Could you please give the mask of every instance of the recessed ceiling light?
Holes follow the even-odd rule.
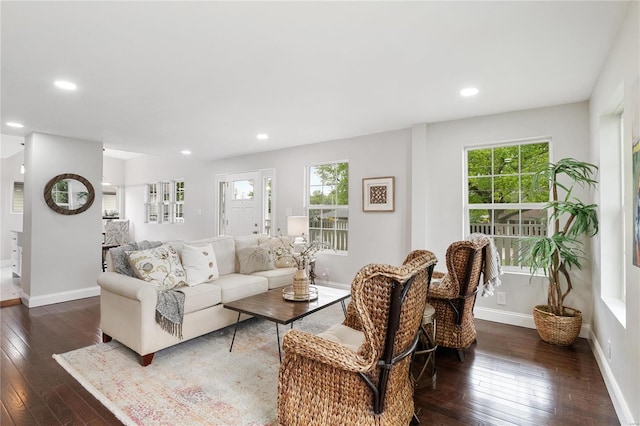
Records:
[[[76,84],[73,83],[68,81],[58,80],[53,84],[59,88],[67,90],[76,90],[77,88]]]
[[[15,122],[7,122],[6,125],[10,127],[19,128],[23,128],[24,126],[23,124]]]
[[[479,90],[477,88],[473,87],[469,87],[464,89],[463,88],[460,92],[460,95],[464,97],[468,97],[477,95],[479,92]]]
[[[191,153],[191,151],[189,150],[183,150],[180,152],[184,155],[190,155]]]
[[[269,139],[269,138],[268,134],[262,133],[256,135],[256,138],[260,140],[265,140]]]

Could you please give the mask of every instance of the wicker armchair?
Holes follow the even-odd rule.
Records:
[[[480,242],[460,241],[452,243],[447,249],[446,258],[447,274],[435,271],[428,293],[427,302],[435,308],[436,328],[436,343],[440,346],[456,349],[461,362],[465,361],[463,349],[468,348],[476,339],[473,310],[480,281],[487,255],[487,248],[490,243],[488,238]]]
[[[296,330],[289,331],[282,340],[285,356],[280,368],[278,394],[278,421],[280,425],[407,425],[411,420],[414,412],[413,397],[413,384],[409,374],[411,355],[414,350],[425,305],[427,287],[437,259],[429,251],[414,251],[407,258],[402,267],[374,264],[363,267],[356,275],[352,283],[351,298],[344,323],[337,325],[361,336],[360,345],[348,347],[334,340]]]

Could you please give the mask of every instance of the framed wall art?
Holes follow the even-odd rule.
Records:
[[[393,212],[395,208],[394,201],[395,201],[394,192],[394,177],[377,177],[373,178],[363,178],[363,211],[368,212]]]

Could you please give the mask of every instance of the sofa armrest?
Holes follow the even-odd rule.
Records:
[[[103,289],[110,292],[129,299],[152,303],[155,308],[157,301],[157,287],[154,285],[139,279],[115,272],[103,272],[98,276],[97,281],[98,285]]]

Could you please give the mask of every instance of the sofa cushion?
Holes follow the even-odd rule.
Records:
[[[192,287],[183,287],[179,290],[185,294],[184,313],[187,314],[201,310],[215,305],[221,303],[222,299],[221,294],[221,288],[216,284],[208,282]]]
[[[209,282],[219,278],[218,268],[216,258],[211,244],[207,244],[200,246],[195,246],[184,243],[182,250],[182,264],[186,273],[186,281],[189,286],[194,286],[205,282]]]
[[[251,275],[267,278],[270,289],[282,287],[288,285],[292,285],[293,280],[293,276],[297,268],[277,268],[271,270],[255,272]]]
[[[219,279],[213,282],[221,289],[221,302],[225,303],[237,300],[246,297],[265,292],[268,290],[268,282],[266,278],[252,275],[232,274],[221,275]]]
[[[171,289],[186,284],[186,275],[181,263],[177,252],[171,244],[164,244],[159,247],[146,250],[126,251],[129,262],[134,272],[138,278],[156,285],[161,289]]]
[[[270,254],[267,248],[256,246],[254,247],[249,247],[243,248],[237,251],[237,255],[239,264],[239,273],[244,274],[250,274],[254,272],[274,269],[275,267],[272,262]]]

